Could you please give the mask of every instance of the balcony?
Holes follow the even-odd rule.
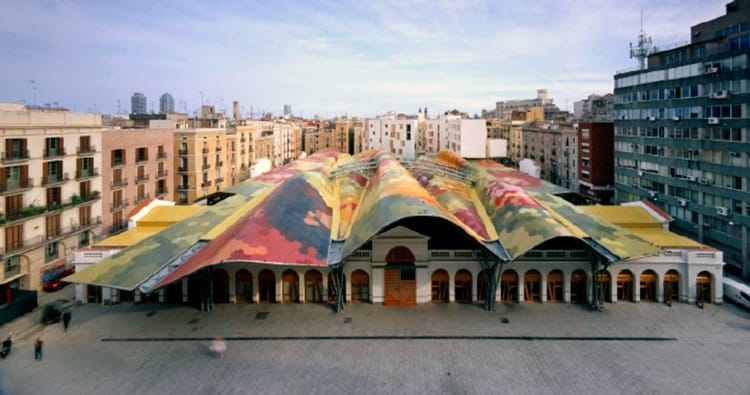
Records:
[[[217,164],[217,167],[222,167],[224,164],[223,159],[221,162],[220,160]]]
[[[76,180],[82,180],[88,178],[90,178],[99,176],[98,169],[94,168],[94,169],[81,170],[77,170],[76,173]]]
[[[162,189],[158,189],[156,193],[158,195],[165,195],[169,194],[169,192],[168,188],[164,188]]]
[[[178,152],[179,155],[183,156],[188,155],[188,150],[186,149],[180,149]]]
[[[222,151],[222,147],[219,145],[218,144],[215,150],[216,152],[220,152]]]
[[[148,162],[148,158],[147,156],[144,156],[136,158],[136,164],[144,164]]]
[[[206,147],[205,146],[202,150],[203,155],[204,154],[208,154],[209,153],[209,149]]]
[[[21,192],[29,189],[33,187],[33,178],[29,178],[25,179],[18,179],[20,180],[8,179],[4,185],[0,183],[0,195],[2,195]]]
[[[205,182],[201,184],[201,188],[207,188],[212,186],[212,181],[208,181],[206,182]]]
[[[128,181],[127,178],[122,178],[120,179],[111,181],[111,187],[112,189],[116,189],[124,187],[128,185]]]
[[[157,178],[163,178],[168,176],[168,171],[166,170],[160,170],[158,171],[157,172]]]
[[[158,152],[157,154],[157,158],[158,160],[167,159],[167,154],[164,150],[163,152]]]
[[[207,170],[211,168],[211,165],[207,163],[204,163],[202,166],[202,170]]]
[[[51,186],[57,184],[64,183],[68,181],[69,181],[69,177],[68,173],[65,173],[61,175],[57,174],[52,174],[45,176],[43,176],[42,182],[42,186]]]
[[[128,226],[127,221],[123,221],[122,223],[112,225],[108,230],[108,234],[114,234],[119,233],[125,230],[127,230]]]
[[[82,196],[72,195],[69,201],[64,203],[58,201],[46,206],[38,206],[33,204],[22,208],[16,212],[10,214],[6,217],[0,216],[0,224],[4,224],[20,220],[29,219],[52,211],[56,211],[88,203],[100,198],[100,191],[93,191],[86,195]]]
[[[87,224],[75,224],[68,227],[64,227],[60,229],[52,235],[41,235],[35,236],[29,239],[23,240],[13,245],[7,246],[4,248],[0,247],[0,256],[11,254],[18,254],[41,247],[51,242],[55,242],[78,233],[89,230],[101,224],[101,217],[96,217],[95,221],[91,221]]]
[[[79,146],[81,147],[77,147],[76,151],[77,155],[86,155],[93,154],[97,152],[95,146]]]
[[[17,275],[21,274],[21,265],[19,261],[18,263],[10,265],[6,265],[5,267],[4,274],[4,279],[8,279]]]
[[[64,148],[45,148],[44,152],[44,156],[45,158],[49,158],[65,156],[66,152]]]
[[[113,168],[123,166],[126,164],[126,161],[122,159],[115,159],[111,161],[111,167]]]
[[[140,196],[136,196],[136,197],[134,200],[134,204],[136,204],[136,205],[143,201],[144,201],[150,198],[150,194],[148,193],[143,194],[145,195]]]
[[[180,185],[179,185],[175,188],[179,191],[184,191],[192,189],[190,188],[192,187],[188,184],[182,184]]]
[[[136,180],[135,183],[138,184],[145,182],[147,182],[149,179],[149,175],[147,174],[140,174],[136,176]]]
[[[1,159],[3,163],[7,164],[15,162],[20,162],[25,161],[29,159],[29,150],[13,152],[2,152]]]
[[[122,200],[114,202],[111,203],[110,211],[113,212],[121,210],[128,206],[128,200],[126,199],[122,199]]]
[[[220,178],[215,179],[215,182],[217,185],[223,182],[224,180],[224,178],[222,177],[218,177]]]

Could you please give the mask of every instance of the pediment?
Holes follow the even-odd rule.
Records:
[[[377,240],[400,239],[425,240],[429,240],[429,237],[416,232],[403,226],[398,226],[387,231],[381,233],[374,237],[373,236],[373,241]]]

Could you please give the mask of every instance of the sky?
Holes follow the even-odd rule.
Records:
[[[456,109],[472,114],[494,108],[495,101],[534,98],[537,89],[546,88],[560,109],[572,111],[574,102],[593,94],[612,93],[615,72],[636,67],[638,61],[629,58],[629,43],[636,41],[641,28],[641,10],[644,30],[656,46],[689,41],[690,26],[723,15],[728,0],[612,0],[366,1],[194,1],[190,0],[70,1],[2,0],[0,10],[0,101],[58,105],[77,111],[117,114],[129,112],[132,92],[142,92],[148,97],[148,109],[159,110],[159,97],[167,91],[175,98],[176,111],[194,113],[203,101],[231,114],[233,100],[239,100],[243,116],[264,111],[281,115],[284,103],[291,105],[294,114],[306,117],[373,116],[390,111],[414,114],[426,106],[431,114]]]

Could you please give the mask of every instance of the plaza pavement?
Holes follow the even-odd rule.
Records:
[[[114,306],[74,305],[70,330],[63,332],[62,325],[41,326],[34,323],[40,309],[1,327],[0,332],[13,330],[17,337],[10,358],[0,361],[0,394],[212,394],[343,393],[619,394],[624,393],[693,394],[717,393],[750,394],[750,313],[732,305],[708,305],[702,310],[693,305],[644,303],[605,304],[605,312],[592,312],[582,306],[559,304],[499,304],[496,312],[485,312],[476,306],[431,304],[408,307],[387,307],[367,304],[349,305],[337,315],[324,305],[218,305],[212,312],[201,312],[190,307],[127,303]],[[227,337],[228,351],[225,359],[216,359],[206,347],[213,336]],[[45,341],[43,362],[33,360],[32,341],[38,336]],[[259,319],[258,312],[269,313],[265,319]],[[69,301],[64,293],[54,296]]]

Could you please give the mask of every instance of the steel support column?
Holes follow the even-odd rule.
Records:
[[[477,252],[477,257],[483,272],[485,273],[485,278],[487,293],[484,302],[484,307],[486,311],[496,311],[496,293],[502,266],[502,262],[499,260],[482,251],[483,252]]]
[[[331,270],[333,283],[334,298],[333,311],[337,313],[344,309],[344,298],[345,292],[343,276],[343,261],[339,264],[333,266]]]

